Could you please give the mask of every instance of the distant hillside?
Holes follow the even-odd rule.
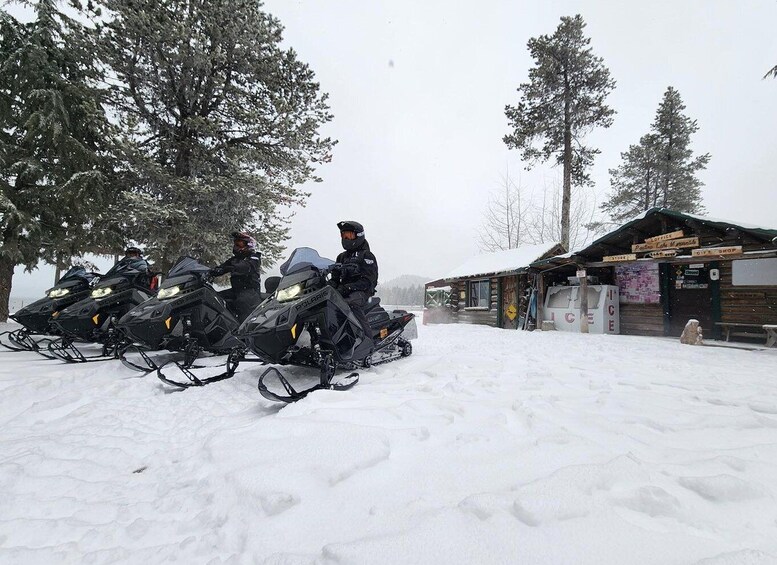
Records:
[[[398,288],[405,288],[419,285],[423,287],[424,284],[432,279],[432,278],[415,275],[409,275],[405,274],[385,282],[380,282],[378,286]]]
[[[432,279],[416,275],[401,275],[401,276],[379,284],[377,288],[377,296],[381,298],[382,303],[387,305],[404,306],[422,306],[424,301],[424,283]]]

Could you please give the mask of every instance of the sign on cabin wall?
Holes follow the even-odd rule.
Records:
[[[644,243],[651,243],[676,239],[684,237],[684,233],[681,229],[677,231],[648,238],[644,238]]]
[[[721,247],[697,249],[692,250],[692,256],[697,257],[728,255],[737,255],[742,253],[742,246],[729,246],[725,247]]]
[[[620,303],[627,304],[660,304],[659,268],[657,263],[641,263],[626,265],[615,265],[616,282],[619,288],[619,295]]]
[[[604,256],[603,259],[604,262],[619,262],[636,261],[636,254],[620,254],[622,255]]]
[[[653,251],[648,253],[649,258],[671,258],[677,256],[677,250],[664,250],[660,251]]]
[[[695,247],[699,246],[699,237],[688,237],[686,238],[681,238],[637,244],[632,244],[632,252],[642,252],[666,249],[674,249]]]

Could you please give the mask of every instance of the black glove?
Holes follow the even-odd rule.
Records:
[[[209,271],[209,275],[213,277],[218,277],[224,275],[226,272],[224,268],[222,267],[215,267]]]

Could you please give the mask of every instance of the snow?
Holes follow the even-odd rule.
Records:
[[[349,392],[318,392],[295,404],[281,407],[262,398],[255,389],[259,366],[243,366],[234,379],[175,393],[152,376],[142,377],[114,361],[70,366],[29,353],[0,352],[0,563],[70,563],[349,564],[443,563],[708,564],[777,563],[777,388],[774,383],[777,349],[756,351],[684,345],[669,339],[545,332],[520,332],[465,325],[420,326],[412,357],[362,372],[360,383]]]
[[[539,259],[559,244],[553,244],[544,243],[533,245],[523,245],[517,248],[489,253],[473,257],[444,276],[443,280],[448,280],[463,277],[475,276],[514,271],[527,267],[532,263]]]

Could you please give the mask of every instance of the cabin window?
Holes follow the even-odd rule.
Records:
[[[777,286],[777,258],[769,258],[765,259],[741,260],[734,260],[732,263],[732,282],[733,286]]]
[[[487,308],[490,307],[490,280],[481,280],[479,281],[474,281],[470,282],[470,290],[468,307],[483,307]]]

